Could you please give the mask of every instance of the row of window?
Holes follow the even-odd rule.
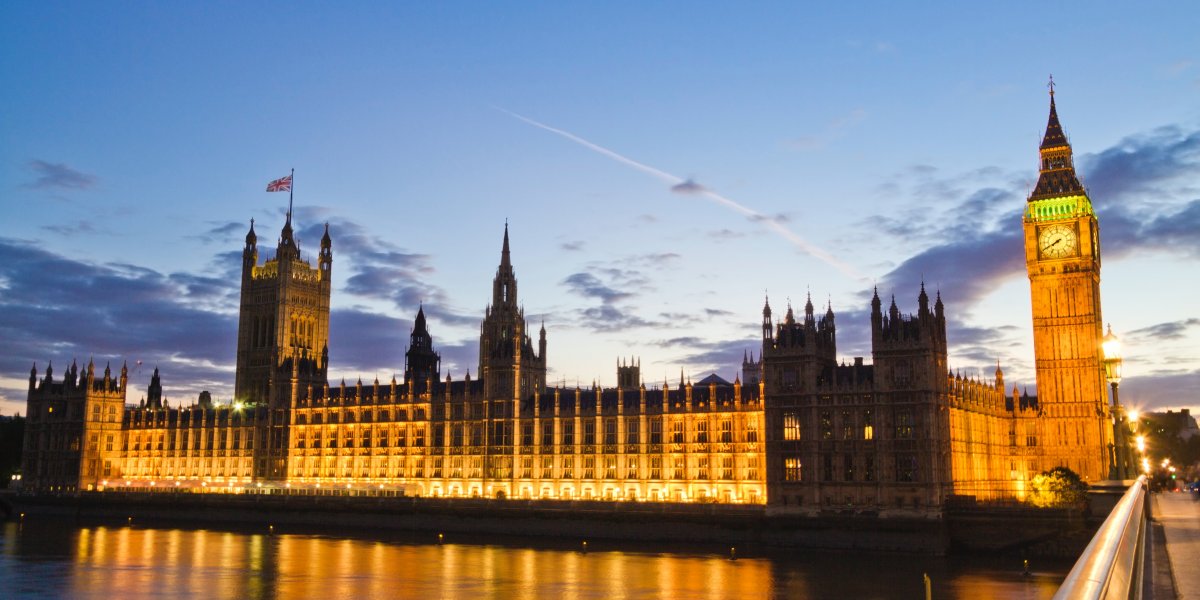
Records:
[[[638,457],[628,457],[622,462],[616,457],[605,457],[598,462],[595,457],[583,457],[577,462],[573,456],[559,458],[557,468],[553,457],[545,457],[538,461],[531,457],[523,457],[514,473],[517,477],[527,479],[538,477],[545,479],[634,479],[665,480],[759,480],[758,456],[748,457],[741,469],[736,468],[734,457],[724,457],[712,462],[706,457],[699,457],[689,463],[683,456],[663,461],[663,457],[651,457],[645,463]],[[428,473],[431,478],[487,478],[508,479],[514,476],[513,462],[504,457],[495,457],[485,463],[484,457],[429,458]],[[372,476],[372,466],[362,463],[355,466],[346,461],[337,466],[332,459],[311,459],[296,462],[292,476],[303,477],[354,477],[357,470],[359,477],[368,478]],[[426,461],[422,456],[406,467],[373,465],[378,478],[394,477],[424,478],[426,473]]]
[[[836,412],[832,409],[823,409],[819,412],[817,433],[819,440],[831,440],[835,439],[850,440],[859,439],[872,441],[875,437],[875,413],[873,409],[863,409],[858,411],[843,409]],[[914,420],[912,408],[897,408],[894,414],[894,431],[896,439],[911,439],[914,435]],[[799,411],[783,411],[782,416],[782,439],[786,441],[798,441],[802,439],[803,424]]]
[[[827,482],[841,481],[846,482],[862,481],[867,482],[876,481],[877,476],[875,455],[865,455],[859,462],[853,454],[845,454],[840,462],[840,473],[835,467],[835,457],[831,454],[823,454],[821,458],[820,481]],[[896,455],[894,481],[899,482],[919,482],[918,460],[915,454],[902,453]],[[802,463],[800,457],[788,456],[783,459],[783,480],[793,482],[804,481]]]

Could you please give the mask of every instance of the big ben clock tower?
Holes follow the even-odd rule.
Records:
[[[1099,345],[1103,335],[1100,296],[1100,251],[1097,220],[1089,198],[1074,171],[1071,148],[1059,122],[1051,81],[1049,121],[1040,148],[1040,177],[1029,197],[1023,219],[1025,255],[1031,291],[1038,402],[1042,415],[1041,470],[1064,465],[1091,482],[1106,478],[1110,459],[1107,452],[1112,438]]]

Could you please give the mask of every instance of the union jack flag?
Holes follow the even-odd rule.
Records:
[[[268,192],[281,192],[286,191],[290,192],[292,187],[292,175],[289,175],[270,182],[265,190]]]

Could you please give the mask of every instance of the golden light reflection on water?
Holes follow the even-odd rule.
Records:
[[[936,557],[840,555],[803,550],[769,558],[742,557],[732,562],[727,555],[665,554],[622,551],[570,548],[536,548],[450,543],[418,543],[299,535],[130,527],[59,527],[44,533],[11,525],[3,528],[0,573],[30,578],[13,582],[18,590],[41,590],[38,596],[92,598],[108,600],[187,595],[206,598],[464,598],[562,598],[568,600],[660,598],[881,598],[921,596],[921,572],[931,573],[937,598],[1011,597],[1050,598],[1070,564],[1024,579],[1015,564],[1010,571],[989,566],[956,566]],[[26,575],[33,564],[45,572]],[[61,556],[57,564],[49,556]]]

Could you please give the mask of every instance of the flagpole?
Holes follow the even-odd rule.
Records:
[[[290,222],[292,215],[293,205],[294,173],[294,169],[292,167],[290,176],[289,195],[289,208],[288,212],[287,217],[288,222]]]

